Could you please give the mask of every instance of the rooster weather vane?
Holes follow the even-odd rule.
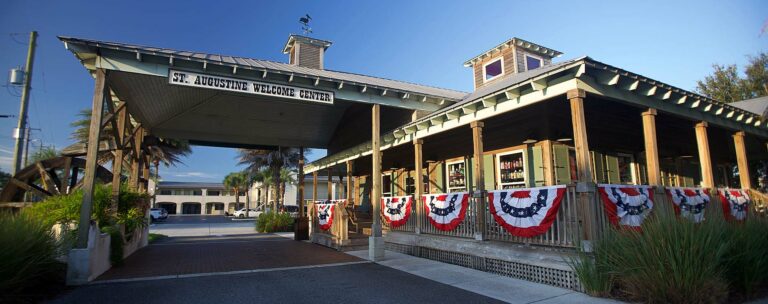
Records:
[[[312,33],[312,30],[310,26],[309,27],[309,23],[312,19],[309,14],[305,14],[305,16],[301,17],[298,21],[302,24],[301,28],[303,31],[304,35],[309,35],[307,34]]]

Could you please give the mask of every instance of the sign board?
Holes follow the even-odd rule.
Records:
[[[329,104],[333,104],[334,98],[334,92],[324,91],[292,86],[269,83],[204,74],[170,69],[168,78],[169,84],[200,88],[221,90],[226,91],[276,97]]]

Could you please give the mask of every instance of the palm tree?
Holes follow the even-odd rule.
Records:
[[[264,168],[268,168],[272,174],[274,186],[274,194],[275,200],[273,204],[274,210],[277,210],[277,206],[279,197],[280,181],[280,169],[285,168],[292,169],[297,167],[299,162],[300,154],[299,148],[283,147],[279,147],[275,150],[255,149],[239,149],[239,164],[243,164],[247,165],[247,171],[256,172]]]
[[[155,167],[155,178],[158,179],[159,165],[161,163],[168,167],[181,163],[181,158],[192,152],[187,141],[159,137],[157,141],[147,142],[146,149],[151,161]],[[88,141],[91,113],[92,109],[82,109],[78,115],[81,118],[69,124],[76,129],[70,136],[76,143],[84,147]],[[111,124],[107,124],[101,132],[100,141],[112,142],[114,137]],[[113,153],[108,151],[103,151],[98,154],[98,163],[104,164],[114,159]],[[126,159],[123,168],[128,171],[131,166],[130,161]]]
[[[264,168],[253,173],[252,172],[250,180],[252,184],[257,182],[261,184],[260,188],[262,188],[260,197],[258,198],[262,204],[266,204],[268,200],[268,196],[270,185],[272,182],[272,174],[268,168]]]
[[[234,191],[235,196],[236,209],[239,205],[239,194],[241,190],[245,189],[248,185],[247,176],[242,172],[232,172],[225,177],[223,181],[224,186],[229,190]]]
[[[280,196],[281,198],[282,205],[284,208],[285,204],[285,194],[287,186],[288,185],[295,185],[297,182],[295,178],[294,177],[294,171],[284,168],[280,170],[280,180],[281,188],[280,187],[281,194]]]

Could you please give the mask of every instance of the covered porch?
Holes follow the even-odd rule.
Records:
[[[673,204],[666,191],[675,187],[689,187],[709,191],[712,202],[708,208],[719,208],[718,189],[744,189],[752,199],[752,212],[764,212],[765,195],[753,189],[757,182],[755,168],[768,160],[765,117],[705,98],[586,58],[568,63],[540,74],[476,92],[460,103],[421,117],[392,131],[377,136],[374,110],[373,140],[328,156],[308,165],[307,172],[347,176],[346,201],[333,202],[338,216],[330,229],[324,229],[316,216],[311,217],[313,239],[342,248],[349,243],[351,233],[360,233],[353,220],[348,220],[350,214],[365,213],[378,220],[388,249],[479,269],[575,289],[579,288],[572,271],[563,261],[563,255],[573,254],[580,243],[586,249],[610,226],[598,188],[600,184],[649,186],[655,205]],[[494,219],[487,193],[495,190],[558,186],[566,187],[553,223],[544,233],[526,237],[514,235]],[[446,194],[464,192],[471,197],[463,220],[451,230],[438,229],[430,221],[422,197],[433,194]],[[382,215],[379,197],[386,200],[396,197],[413,197],[413,206],[405,223],[395,227]],[[378,233],[372,224],[372,235]]]

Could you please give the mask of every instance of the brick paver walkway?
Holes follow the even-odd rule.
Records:
[[[300,242],[270,234],[254,234],[223,237],[179,237],[164,239],[141,249],[125,260],[122,266],[114,267],[102,275],[97,280],[129,279],[147,277],[167,276],[185,274],[208,273],[314,265],[363,261],[358,258],[321,246],[305,242]]]

